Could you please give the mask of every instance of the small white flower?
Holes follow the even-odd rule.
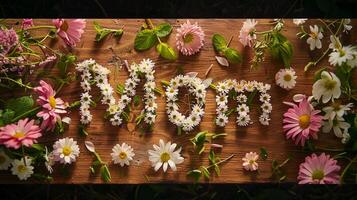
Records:
[[[163,140],[160,139],[158,147],[155,143],[153,146],[154,150],[150,150],[148,151],[149,155],[149,159],[155,171],[158,171],[161,167],[162,166],[164,172],[166,172],[168,168],[169,165],[173,171],[177,171],[176,165],[184,162],[184,158],[180,155],[181,149],[181,148],[175,151],[175,149],[177,145],[176,143],[171,144],[171,142],[169,142],[165,144]]]
[[[340,48],[335,51],[331,52],[329,55],[329,63],[334,66],[338,65],[339,67],[343,63],[354,58],[353,47],[351,46],[345,46],[341,48]]]
[[[298,26],[299,26],[305,23],[308,19],[306,18],[301,18],[297,19],[293,19],[293,23]]]
[[[217,89],[219,93],[223,93],[227,94],[229,91],[229,87],[228,87],[226,82],[219,82],[217,86]]]
[[[323,71],[321,74],[321,79],[320,79],[313,84],[313,86],[312,93],[314,98],[315,98],[318,102],[322,96],[322,103],[326,103],[332,99],[332,102],[335,98],[339,98],[341,94],[341,83],[339,79],[335,74],[331,72]]]
[[[293,68],[288,68],[290,69],[280,69],[275,76],[276,84],[282,88],[289,90],[295,87],[296,83],[296,79],[297,77]]]
[[[310,26],[310,29],[311,33],[309,35],[311,36],[307,39],[307,43],[310,45],[310,49],[311,51],[315,49],[315,48],[320,49],[322,48],[322,45],[321,40],[323,37],[322,33],[319,31],[319,27],[316,25],[313,26],[315,27]]]
[[[270,95],[266,93],[262,93],[260,96],[259,100],[262,102],[269,102],[271,98],[271,95]]]
[[[165,93],[168,99],[173,99],[177,94],[178,96],[178,89],[171,87],[167,87],[166,89],[166,93]]]
[[[253,92],[255,88],[255,84],[254,83],[256,82],[248,81],[245,85],[245,90],[249,92]]]
[[[241,94],[237,96],[237,102],[239,103],[243,103],[247,102],[247,96],[243,94]]]
[[[134,156],[135,156],[134,149],[130,146],[125,143],[122,143],[122,145],[117,144],[112,148],[112,152],[111,154],[114,164],[120,164],[121,168],[122,167],[125,165],[129,166],[131,161],[132,161]]]
[[[237,109],[237,113],[238,112],[240,116],[244,116],[248,115],[249,111],[249,107],[245,104],[240,104],[242,105],[238,105]]]
[[[271,113],[272,109],[272,107],[271,103],[267,102],[266,102],[262,104],[261,107],[262,111],[265,113]]]
[[[73,138],[69,138],[67,137],[65,138],[57,140],[53,146],[53,154],[56,161],[58,161],[63,164],[71,164],[71,163],[76,161],[76,157],[78,157],[80,152],[80,150],[78,146],[76,141],[73,140]]]
[[[34,172],[34,167],[30,164],[32,163],[32,159],[29,157],[25,157],[25,159],[23,158],[20,160],[16,160],[18,159],[13,160],[12,165],[12,166],[11,170],[13,175],[17,175],[20,181],[21,180],[26,180],[30,177],[31,177]]]
[[[81,101],[80,99],[81,104],[90,103],[91,99],[92,96],[87,92],[83,93],[81,95]]]
[[[333,120],[336,117],[342,117],[347,111],[351,110],[351,107],[353,107],[353,103],[350,103],[346,105],[343,105],[336,103],[331,106],[327,106],[322,109],[325,113],[324,117],[322,118],[327,119]]]
[[[227,95],[223,94],[219,94],[221,95],[217,95],[216,98],[216,102],[218,106],[227,104],[228,100],[228,99]]]
[[[156,115],[155,115],[151,113],[146,113],[144,119],[145,123],[150,124],[155,123]]]
[[[216,119],[216,125],[223,127],[228,123],[228,117],[224,114],[219,114]]]
[[[10,166],[12,162],[12,161],[5,153],[1,148],[0,150],[0,170],[7,170]]]
[[[337,117],[336,119],[332,120],[323,121],[323,126],[322,130],[324,133],[328,133],[333,129],[335,136],[342,139],[344,134],[348,134],[348,129],[349,129],[351,125],[349,123],[345,122],[343,118]]]
[[[204,114],[204,109],[198,105],[194,105],[192,108],[192,112],[199,116],[203,116]]]
[[[259,122],[263,125],[269,125],[270,118],[269,117],[268,113],[262,113],[262,115],[260,115],[259,120]]]
[[[347,32],[351,30],[352,29],[352,25],[350,25],[351,20],[349,19],[344,19],[343,22],[344,29],[343,32]]]
[[[240,114],[237,118],[237,122],[238,126],[247,126],[251,123],[250,120],[250,116],[248,115],[243,116],[245,115],[240,116]]]
[[[258,169],[258,165],[257,160],[259,159],[259,155],[255,152],[249,152],[251,153],[246,153],[244,158],[242,158],[243,162],[243,164],[242,164],[244,169],[248,171],[256,171]]]
[[[342,46],[340,41],[339,38],[333,35],[330,35],[330,39],[331,43],[329,44],[329,48],[335,51],[341,48]]]
[[[55,164],[55,160],[54,157],[53,152],[48,153],[48,150],[46,146],[45,149],[46,151],[44,156],[45,160],[45,166],[48,172],[51,174],[53,173],[53,168],[51,167]]]

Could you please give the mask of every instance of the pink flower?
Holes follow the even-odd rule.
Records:
[[[41,130],[38,126],[34,124],[34,120],[29,121],[29,119],[27,118],[23,120],[19,120],[17,124],[10,124],[0,128],[0,144],[2,144],[9,148],[19,149],[22,145],[26,146],[28,147],[37,142],[36,139],[42,136],[41,131]]]
[[[247,46],[251,47],[252,46],[254,41],[256,39],[255,28],[256,24],[257,26],[257,22],[253,19],[247,19],[244,23],[243,21],[243,25],[240,31],[239,40],[243,45],[243,46]]]
[[[63,39],[66,44],[67,45],[71,47],[75,47],[76,45],[80,40],[81,36],[84,31],[84,29],[86,26],[86,20],[84,19],[57,19],[53,20],[53,23],[57,29],[57,34]]]
[[[23,19],[21,27],[22,29],[26,29],[31,27],[35,24],[33,24],[33,20],[31,19]]]
[[[283,121],[284,125],[283,128],[286,134],[287,139],[292,138],[293,141],[294,139],[297,146],[300,142],[303,147],[306,140],[310,139],[310,137],[317,139],[317,133],[321,126],[322,116],[317,114],[319,114],[321,110],[314,110],[313,106],[309,102],[305,96],[298,105],[291,103],[292,107],[288,109],[287,113],[284,113],[284,117]]]
[[[62,99],[58,98],[55,98],[56,93],[53,89],[49,84],[42,80],[40,82],[40,86],[39,86],[33,89],[38,95],[37,103],[43,107],[44,109],[38,113],[37,112],[37,116],[43,118],[43,121],[41,125],[41,128],[45,130],[53,130],[57,121],[61,119],[60,115],[58,114],[62,114],[67,113],[65,103]]]
[[[18,37],[15,30],[11,29],[6,29],[4,30],[0,29],[0,54],[6,55],[10,50],[18,44]]]
[[[305,162],[300,164],[298,179],[299,180],[299,184],[339,184],[339,175],[338,173],[340,169],[340,165],[337,165],[337,161],[331,158],[330,159],[330,155],[325,155],[325,153],[323,153],[319,156],[315,155],[317,154],[311,154],[313,155],[305,157]]]
[[[192,55],[200,51],[204,44],[204,38],[205,34],[200,26],[198,26],[197,21],[195,24],[191,24],[189,20],[187,20],[187,22],[181,25],[181,27],[177,29],[176,40],[176,45],[178,49],[184,55]]]

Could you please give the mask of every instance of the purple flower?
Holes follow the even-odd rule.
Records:
[[[0,30],[0,54],[6,55],[12,48],[18,44],[18,37],[15,30],[11,29],[7,29],[5,30]]]

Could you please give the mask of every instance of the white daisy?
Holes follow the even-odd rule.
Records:
[[[344,29],[343,32],[347,32],[351,30],[352,29],[352,25],[350,25],[351,20],[349,19],[344,19],[343,22]]]
[[[216,119],[216,125],[223,127],[228,123],[228,117],[224,114],[219,114]]]
[[[318,102],[322,96],[322,103],[326,103],[332,99],[332,102],[335,98],[339,98],[341,94],[341,83],[339,79],[335,74],[331,72],[323,71],[321,74],[321,79],[320,79],[313,84],[313,86],[312,93],[314,98],[315,98]]]
[[[342,139],[344,134],[348,134],[348,130],[351,126],[349,123],[345,122],[343,118],[337,117],[336,119],[332,120],[323,121],[323,126],[322,130],[324,133],[328,133],[333,129],[335,136]]]
[[[300,18],[296,19],[293,19],[293,23],[298,26],[299,26],[305,23],[308,19],[306,18]]]
[[[58,161],[63,164],[71,164],[71,163],[76,161],[76,157],[78,157],[80,152],[80,150],[78,146],[76,141],[73,140],[73,138],[69,138],[67,137],[65,138],[57,140],[53,146],[53,154],[56,161]]]
[[[353,105],[353,103],[350,103],[346,105],[342,105],[338,103],[335,103],[331,106],[327,106],[322,109],[325,112],[324,119],[328,119],[332,120],[336,117],[342,117],[347,111],[351,110],[351,108]]]
[[[255,86],[254,82],[250,81],[248,81],[245,85],[245,90],[249,92],[253,92],[255,88]]]
[[[340,49],[342,46],[340,41],[339,38],[333,35],[330,35],[330,39],[331,43],[329,44],[329,48],[335,51],[336,50]]]
[[[227,95],[223,94],[220,94],[216,96],[216,102],[218,106],[227,104],[228,100],[228,99]]]
[[[247,96],[243,94],[241,94],[236,97],[237,98],[237,102],[239,103],[243,103],[247,102]]]
[[[12,162],[12,161],[5,153],[1,148],[0,150],[0,170],[7,170],[10,166]]]
[[[256,171],[258,169],[258,165],[257,160],[259,159],[259,155],[255,152],[249,152],[251,153],[246,153],[244,158],[242,158],[243,162],[243,164],[242,164],[244,169],[248,171]]]
[[[166,93],[165,93],[167,97],[167,98],[171,100],[172,99],[177,95],[178,95],[178,90],[179,89],[175,88],[168,86],[166,89]]]
[[[158,147],[155,143],[153,146],[154,150],[150,150],[148,151],[149,155],[149,159],[152,164],[152,168],[153,166],[156,172],[157,171],[161,168],[161,165],[163,167],[163,171],[166,172],[169,165],[173,171],[177,171],[176,165],[184,162],[184,158],[180,156],[181,148],[175,151],[175,149],[177,145],[176,143],[171,144],[171,142],[169,142],[165,144],[163,140],[160,139]]]
[[[310,29],[311,33],[309,34],[310,36],[307,40],[307,42],[310,46],[310,50],[314,50],[315,48],[319,49],[323,48],[322,47],[321,39],[323,38],[323,34],[319,31],[319,27],[316,25],[313,26],[315,27],[310,26]]]
[[[261,106],[262,111],[265,113],[271,113],[272,109],[272,107],[271,103],[267,102],[264,102]]]
[[[340,48],[335,51],[331,52],[329,55],[329,63],[334,66],[338,65],[339,67],[343,63],[354,58],[353,47],[351,46],[345,46],[341,48]]]
[[[12,166],[11,170],[13,175],[17,175],[20,180],[26,180],[30,177],[31,177],[34,172],[34,167],[30,164],[32,163],[32,159],[29,157],[25,157],[25,159],[23,158],[20,160],[16,160],[18,159],[13,160],[12,165]]]
[[[226,93],[226,95],[229,91],[229,87],[228,87],[226,82],[219,82],[217,86],[217,89],[219,93]]]
[[[241,116],[238,116],[237,119],[237,124],[240,126],[248,126],[250,123],[250,116],[248,115],[244,116],[245,115]]]
[[[120,164],[121,168],[122,167],[125,165],[129,166],[130,165],[130,161],[132,161],[134,156],[135,156],[134,149],[130,146],[125,143],[122,143],[122,145],[117,144],[112,148],[112,152],[111,154],[114,164]]]
[[[271,95],[270,95],[266,93],[262,93],[260,96],[259,100],[262,102],[269,102],[271,98]]]
[[[276,84],[282,88],[289,90],[295,87],[296,83],[296,79],[297,77],[293,68],[288,68],[290,69],[280,69],[275,76]]]
[[[196,115],[203,116],[204,114],[204,109],[198,105],[194,105],[192,108],[192,112],[196,114]]]
[[[264,114],[260,115],[259,120],[259,122],[263,125],[269,125],[270,118],[268,114],[269,113],[262,113]]]
[[[238,112],[240,116],[244,116],[248,115],[249,111],[249,107],[245,104],[240,104],[242,105],[238,105],[237,108],[237,112]]]

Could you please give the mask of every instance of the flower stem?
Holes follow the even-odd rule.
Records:
[[[227,45],[228,48],[230,44],[231,43],[234,36],[232,35]]]
[[[150,29],[153,29],[154,27],[153,23],[152,23],[151,19],[145,19],[145,22]]]
[[[333,149],[321,147],[315,147],[315,149],[324,151],[337,152],[342,152],[346,150],[342,149]]]
[[[344,169],[342,173],[341,172],[340,181],[341,185],[343,183],[343,179],[349,168],[351,167],[352,163],[355,163],[353,162],[357,161],[357,154],[349,163]]]
[[[273,32],[273,30],[267,30],[269,31],[264,31],[260,32],[256,31],[255,33],[257,34],[261,34],[260,35]]]
[[[11,78],[7,77],[0,77],[0,79],[8,80],[17,84],[20,86],[24,87],[28,89],[31,89],[32,91],[33,87],[26,85],[15,80]]]
[[[14,123],[18,121],[20,119],[28,115],[29,114],[38,110],[42,107],[39,106],[37,107],[36,107],[18,116],[11,120],[13,121],[10,122]]]
[[[220,161],[214,164],[208,166],[207,169],[209,169],[215,166],[220,164],[229,160],[235,156],[235,154],[233,154],[223,160]]]
[[[54,26],[48,26],[45,25],[41,26],[35,26],[27,28],[26,30],[30,30],[41,29],[56,29],[56,27]]]
[[[24,165],[27,166],[26,161],[25,152],[24,147],[25,146],[21,145],[22,154],[24,162]]]

